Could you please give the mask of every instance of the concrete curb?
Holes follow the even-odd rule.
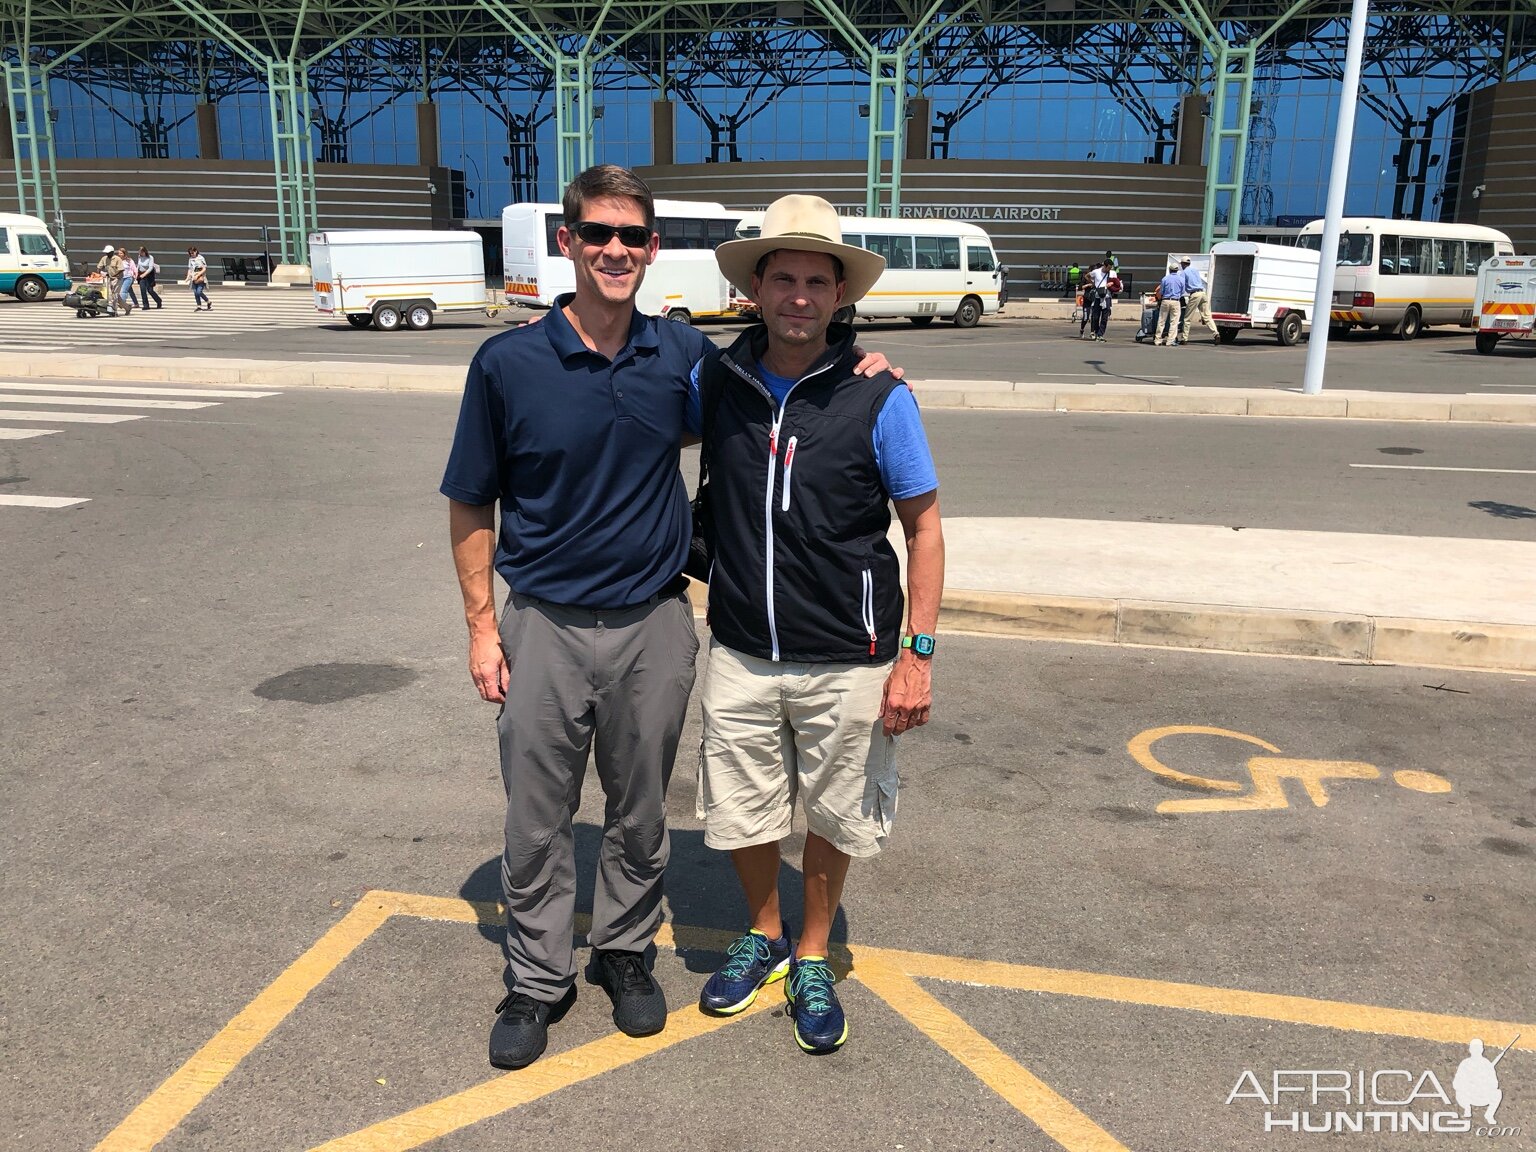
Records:
[[[961,409],[1354,419],[1381,421],[1426,421],[1536,425],[1536,399],[1529,395],[1422,394],[1340,391],[1313,396],[1283,390],[1202,388],[1149,385],[1055,385],[1024,381],[931,379],[912,381],[920,401],[928,409]],[[422,366],[394,363],[267,361],[207,358],[158,359],[124,356],[86,356],[63,360],[57,357],[19,361],[8,366],[13,374],[40,378],[292,388],[317,388],[454,393],[462,391],[465,368],[458,366]]]
[[[1536,626],[1383,617],[1271,608],[1017,594],[954,589],[944,592],[939,625],[946,629],[1049,639],[1321,658],[1366,663],[1423,665],[1508,672],[1536,672]]]
[[[1020,638],[1317,658],[1375,664],[1401,664],[1505,672],[1536,673],[1536,627],[1528,626],[1379,617],[1299,610],[1006,593],[947,588],[941,602],[941,630],[1006,635]],[[688,593],[696,615],[703,617],[707,608],[707,587],[691,580]]]

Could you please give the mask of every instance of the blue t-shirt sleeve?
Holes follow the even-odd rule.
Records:
[[[503,433],[503,413],[500,398],[486,374],[480,357],[476,355],[468,370],[457,426],[440,492],[448,498],[471,505],[494,504],[500,496],[500,462]]]
[[[916,400],[904,384],[891,392],[877,418],[873,435],[874,450],[883,484],[893,499],[902,500],[922,495],[939,488],[936,471]]]

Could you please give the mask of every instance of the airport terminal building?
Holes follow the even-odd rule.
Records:
[[[15,178],[0,181],[0,208],[45,218],[81,265],[110,241],[172,255],[196,243],[227,276],[261,277],[271,263],[305,263],[307,235],[320,228],[476,228],[499,263],[499,211],[508,202],[557,199],[564,180],[591,162],[632,165],[663,195],[756,209],[789,190],[821,193],[849,214],[932,216],[978,223],[991,235],[1017,294],[1058,292],[1068,267],[1113,253],[1137,279],[1156,275],[1166,255],[1232,236],[1283,236],[1322,213],[1348,4],[1218,5],[1203,0],[1135,7],[1084,0],[843,6],[825,2],[542,6],[487,0],[455,5],[403,4],[364,21],[331,4],[236,2],[215,12],[192,0],[134,9],[3,0],[6,122],[0,154]],[[1372,7],[1347,213],[1480,223],[1507,231],[1520,251],[1536,251],[1536,0]]]

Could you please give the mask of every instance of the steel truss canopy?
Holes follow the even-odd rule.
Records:
[[[429,101],[435,91],[497,84],[553,93],[560,183],[592,161],[594,89],[613,68],[684,100],[702,59],[719,77],[724,55],[751,64],[816,49],[868,86],[867,212],[899,212],[907,101],[983,58],[994,74],[1021,77],[1049,66],[1113,85],[1124,61],[1155,62],[1160,75],[1210,99],[1204,244],[1222,224],[1234,236],[1242,214],[1245,163],[1251,152],[1251,112],[1275,58],[1288,58],[1309,75],[1338,79],[1327,46],[1341,41],[1351,7],[1349,0],[1286,0],[1268,4],[1189,0],[912,0],[902,2],[603,0],[560,6],[499,0],[0,0],[0,45],[17,185],[24,211],[58,219],[48,95],[49,76],[90,84],[184,92],[210,103],[236,90],[267,92],[284,258],[303,263],[308,232],[315,226],[313,123],[330,155],[325,118],[313,110],[324,91],[339,88],[391,92]],[[1386,0],[1373,5],[1367,60],[1375,45],[1402,58],[1456,58],[1467,82],[1495,82],[1536,59],[1536,0]],[[809,73],[766,65],[780,91]],[[1131,115],[1139,115],[1132,84],[1120,95]],[[124,53],[144,65],[122,70]],[[940,133],[951,122],[936,112]]]

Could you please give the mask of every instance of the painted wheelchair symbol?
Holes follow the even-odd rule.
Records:
[[[1180,771],[1161,762],[1153,752],[1153,745],[1164,738],[1179,735],[1206,735],[1232,739],[1261,748],[1272,755],[1250,756],[1246,765],[1253,789],[1241,795],[1163,801],[1156,806],[1159,813],[1225,812],[1286,809],[1290,806],[1284,785],[1287,780],[1297,782],[1315,807],[1325,807],[1331,798],[1323,782],[1331,780],[1374,780],[1383,776],[1379,767],[1365,762],[1298,759],[1285,756],[1281,749],[1257,737],[1221,728],[1193,725],[1176,725],[1147,730],[1134,737],[1127,745],[1128,751],[1140,766],[1158,775],[1186,785],[1223,793],[1244,793],[1246,782],[1214,779]],[[1405,788],[1430,795],[1452,791],[1451,782],[1433,773],[1409,770],[1393,771],[1392,781]]]

